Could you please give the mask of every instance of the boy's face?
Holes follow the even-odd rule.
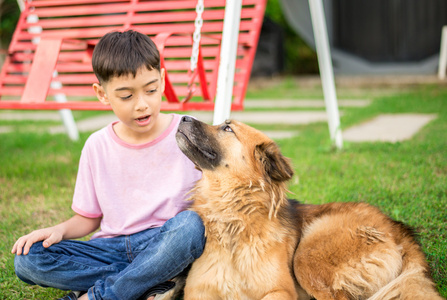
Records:
[[[156,131],[158,117],[160,112],[161,103],[165,85],[164,82],[164,68],[160,73],[157,69],[149,70],[144,67],[138,70],[135,77],[131,74],[113,78],[103,85],[95,84],[93,86],[98,98],[103,104],[111,106],[114,112],[121,122],[120,127],[120,132],[125,135],[151,134],[151,131]]]

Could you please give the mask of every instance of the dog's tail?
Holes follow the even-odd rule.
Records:
[[[426,274],[426,270],[420,266],[413,266],[403,271],[399,276],[381,289],[367,300],[389,300],[393,299],[408,300],[420,299],[435,300],[441,300],[445,299],[439,295],[433,282]]]
[[[430,269],[426,260],[425,256],[420,247],[416,242],[412,233],[407,231],[407,235],[401,241],[403,245],[402,262],[402,270],[399,276],[394,279],[367,300],[389,300],[393,299],[408,300],[420,299],[435,300],[444,300],[437,291],[435,284],[430,275]],[[398,224],[398,226],[405,226],[402,224]]]

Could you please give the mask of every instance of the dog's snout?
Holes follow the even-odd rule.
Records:
[[[193,120],[193,118],[188,116],[183,116],[181,120],[183,122],[192,122]]]

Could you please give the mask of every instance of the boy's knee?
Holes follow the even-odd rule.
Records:
[[[32,274],[36,273],[35,267],[36,265],[32,260],[30,255],[25,255],[21,254],[23,255],[16,255],[14,261],[14,265],[16,276],[21,280],[29,284],[34,284],[34,283],[30,278],[30,274]]]
[[[18,278],[23,281],[29,284],[37,284],[33,281],[36,276],[42,272],[41,267],[41,259],[42,259],[41,255],[43,247],[40,242],[32,245],[28,254],[26,255],[16,255],[14,259],[14,264],[15,272]]]
[[[192,211],[183,211],[177,216],[180,216],[183,222],[183,226],[184,230],[186,230],[190,236],[200,237],[204,236],[205,232],[205,230],[203,222],[199,215],[196,212]]]
[[[193,240],[194,248],[193,255],[196,260],[202,253],[205,246],[205,228],[202,220],[196,212],[192,211],[186,211],[184,212],[187,216],[188,222],[188,228],[190,236]]]
[[[188,246],[193,250],[195,258],[199,257],[203,251],[205,244],[205,229],[201,218],[196,212],[192,211],[183,211],[175,217],[167,222],[168,226],[171,230],[175,228],[175,232],[180,235],[178,238],[184,242],[189,241],[188,243],[181,243]]]

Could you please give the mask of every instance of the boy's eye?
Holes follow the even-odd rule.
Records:
[[[158,90],[156,89],[151,89],[146,92],[150,94],[153,93],[154,93]]]
[[[131,98],[132,96],[132,94],[131,94],[127,96],[125,96],[119,97],[123,100],[127,100]]]

